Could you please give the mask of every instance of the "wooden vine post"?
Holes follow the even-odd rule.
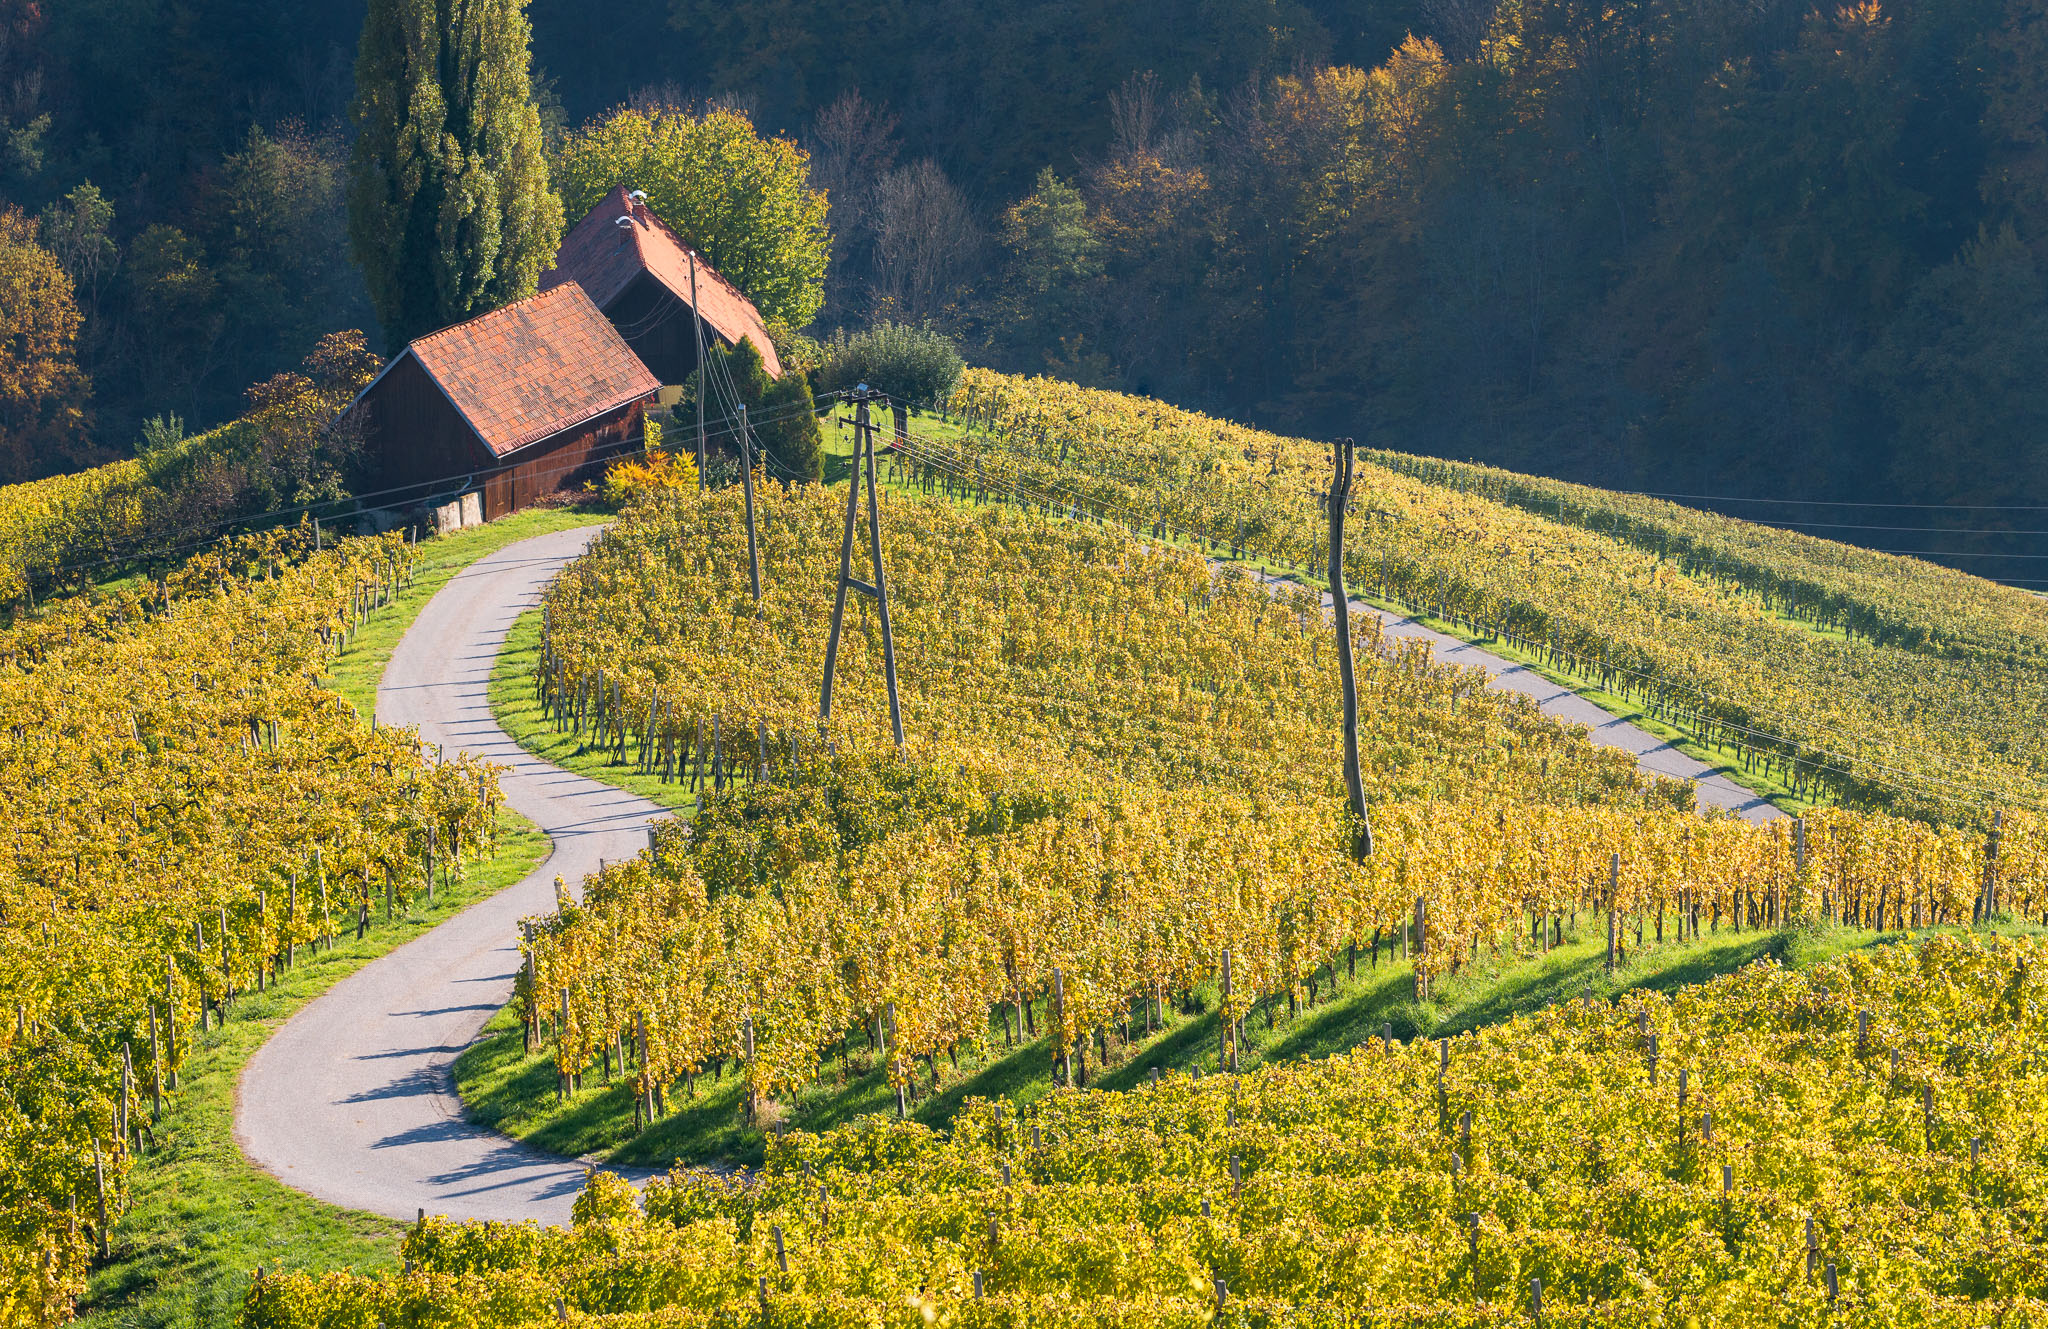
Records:
[[[1329,585],[1336,627],[1336,639],[1342,694],[1345,786],[1355,824],[1352,847],[1353,857],[1362,863],[1373,851],[1373,834],[1364,795],[1358,748],[1358,702],[1352,650],[1348,595],[1344,580],[1344,551],[1345,521],[1355,469],[1355,442],[1345,437],[1333,450],[1333,479],[1328,498],[1329,548]]]
[[[1988,923],[1996,911],[1997,901],[1998,862],[2003,825],[2003,810],[1994,810],[1991,828],[1986,841],[1984,867],[1978,909],[1979,922]]]
[[[746,1065],[745,1069],[746,1079],[744,1103],[745,1121],[750,1129],[758,1122],[758,1082],[755,1052],[754,1028],[750,1012],[742,1016],[742,1039]]]

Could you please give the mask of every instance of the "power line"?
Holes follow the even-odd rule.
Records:
[[[1880,549],[1871,549],[1870,552],[1924,559],[1947,558],[1997,558],[2034,560],[2048,559],[2048,554],[2036,554],[1992,552],[1942,551],[1907,551]]]
[[[1776,505],[1950,511],[1999,511],[2048,512],[2048,505],[2000,505],[1884,502],[1720,496],[1616,489],[1591,491],[1597,493],[1688,502],[1764,504]],[[1565,481],[1553,482],[1576,489],[1590,488]]]
[[[1711,514],[1731,522],[1744,522],[1773,528],[1834,529],[1992,537],[2000,536],[2019,537],[2033,537],[2048,536],[2048,530],[2005,530],[1990,528],[1970,528],[1943,526],[1904,526],[1798,521],[1773,517],[1742,519],[1728,517],[1724,514]]]

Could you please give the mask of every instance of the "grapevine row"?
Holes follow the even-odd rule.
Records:
[[[741,1179],[678,1171],[638,1195],[617,1177],[593,1175],[569,1228],[422,1221],[405,1240],[405,1272],[378,1276],[260,1271],[243,1305],[242,1329],[368,1329],[378,1322],[504,1329],[557,1321],[598,1326],[963,1324],[1607,1326],[1904,1324],[1966,1326],[2036,1322],[2048,1309],[2048,1246],[2029,1208],[2045,1179],[2034,1135],[2048,1102],[2043,943],[1950,937],[1868,951],[1796,974],[1766,963],[1676,994],[1569,1003],[1437,1044],[1370,1041],[1347,1055],[1236,1074],[1177,1075],[1122,1093],[1056,1092],[1025,1107],[970,1101],[948,1135],[884,1118],[773,1140],[761,1174]]]
[[[231,541],[152,582],[48,606],[0,633],[0,946],[0,1220],[0,1299],[41,1322],[61,1321],[125,1202],[127,1180],[184,1068],[195,1039],[229,1010],[238,993],[262,989],[309,951],[398,910],[488,848],[494,827],[495,775],[471,759],[440,762],[422,751],[411,733],[367,727],[318,677],[364,621],[402,588],[411,564],[402,539],[353,540],[316,552],[311,528]]]

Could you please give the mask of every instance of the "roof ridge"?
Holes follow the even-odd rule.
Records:
[[[532,295],[500,305],[417,337],[406,343],[408,349],[461,330],[474,323],[520,306],[534,303],[546,298],[553,298],[570,286],[580,287],[573,277],[544,290],[538,290]]]
[[[699,248],[688,243],[670,223],[649,205],[644,202],[636,205],[632,202],[631,192],[627,191],[624,197],[629,216],[633,216],[635,207],[680,249],[687,255],[693,256],[701,279],[706,277],[722,286],[726,291],[754,308],[758,316],[758,309],[744,291],[712,264]],[[639,233],[642,228],[635,226],[635,246],[645,255],[644,241]],[[614,187],[616,192],[625,190],[624,183]]]

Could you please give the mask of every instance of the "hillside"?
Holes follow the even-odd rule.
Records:
[[[1093,0],[1047,4],[661,0],[0,0],[0,1329],[1996,1329],[2047,1324],[2048,726],[2048,0]]]
[[[1947,935],[2048,913],[2048,847],[2021,733],[2005,749],[1964,737],[2003,722],[1993,693],[2037,669],[2041,624],[2030,597],[1908,562],[1544,481],[1375,454],[1355,498],[1353,588],[1635,702],[1752,765],[1785,760],[1805,816],[1760,827],[1717,814],[1476,671],[1436,663],[1355,608],[1372,855],[1354,859],[1340,790],[1337,698],[1315,518],[1324,447],[1121,396],[978,371],[886,461],[881,513],[906,743],[891,742],[878,621],[864,598],[849,608],[829,726],[815,712],[845,501],[835,487],[756,485],[764,597],[750,594],[741,490],[650,489],[548,589],[532,626],[526,740],[633,783],[682,814],[631,860],[610,859],[526,928],[526,963],[499,1027],[494,1107],[529,1130],[575,1128],[649,1158],[684,1120],[708,1158],[764,1156],[757,1181],[658,1183],[640,1214],[600,1176],[572,1232],[501,1250],[493,1231],[428,1222],[407,1239],[407,1274],[266,1277],[243,1311],[246,1327],[384,1315],[387,1299],[496,1324],[631,1311],[716,1320],[768,1293],[771,1317],[869,1316],[921,1286],[936,1314],[1187,1317],[1223,1302],[1260,1319],[1333,1312],[1368,1230],[1423,1316],[1470,1296],[1516,1324],[1543,1283],[1547,1322],[1603,1304],[1639,1317],[1786,1293],[1738,1256],[1813,1219],[1841,1304],[1970,1324],[1988,1294],[1929,1272],[1970,1265],[1964,1234],[1888,1281],[1872,1263],[1916,1204],[1979,1225],[1990,1210],[1932,1181],[1960,1151],[1985,1186],[2027,1186],[2025,1071],[1990,1053],[1985,1080],[1930,1051],[1964,1026],[2022,1045],[2029,947]],[[17,809],[49,825],[11,871],[45,910],[9,910],[27,1038],[83,1048],[79,1106],[19,1139],[72,1160],[55,1193],[76,1193],[151,1076],[119,1069],[148,1029],[151,937],[174,947],[166,1059],[332,925],[290,902],[298,878],[343,882],[359,929],[391,868],[394,912],[433,877],[422,856],[485,842],[489,778],[470,764],[416,765],[403,732],[365,729],[308,677],[407,580],[412,553],[396,538],[315,552],[283,533],[228,544],[166,577],[44,605],[14,626],[2,702],[23,718],[18,787],[130,767],[157,793]],[[121,904],[55,848],[95,825],[97,854],[166,864],[198,825],[253,829],[243,764],[272,762],[316,732],[262,832],[201,872],[208,886]],[[768,1213],[794,1262],[809,1229],[777,1199],[793,1176],[847,1198],[833,1246],[865,1271],[737,1281]],[[1594,1158],[1515,1123],[1575,1096],[1604,1131],[1663,1117],[1681,1069],[1691,1124],[1675,1153]],[[1007,1163],[1031,1198],[993,1255],[933,1234],[959,1214],[929,1179]],[[1792,1094],[1898,1049],[1879,1095],[1772,1118],[1735,1091],[1727,1056]],[[100,714],[168,668],[192,680],[189,751]],[[1081,1281],[1017,1259],[1036,1244],[1088,1251],[1116,1231],[1159,1252],[1173,1288],[1116,1263]],[[1354,1028],[1364,1008],[1418,1036],[1446,1015],[1438,989],[1462,1003],[1444,1104],[1432,1099],[1437,1053]],[[1768,962],[1701,989],[1683,984],[1754,956],[1798,956],[1818,928],[1851,958],[1779,980]],[[606,1268],[668,1289],[616,1303],[580,1290],[586,1242],[629,1242]],[[1331,1204],[1390,1167],[1423,1185],[1402,1207],[1339,1223]],[[1699,1225],[1632,1226],[1648,1194],[1733,1243],[1727,1263],[1683,1264]],[[1861,1217],[1787,1179],[1791,1156],[1887,1199]],[[93,983],[44,970],[46,919],[84,963],[131,975],[82,1004]],[[1056,1142],[1115,1119],[1130,1176]],[[1296,1225],[1314,1268],[1253,1250],[1270,1221]],[[72,1238],[45,1296],[59,1313],[93,1254]],[[1601,928],[1618,967],[1591,1004],[1541,1005],[1598,979]],[[1606,1199],[1564,1205],[1539,1180],[1564,1168]],[[1761,695],[1809,730],[1736,727]],[[1794,1016],[1820,1002],[1837,1041],[1815,1053]],[[1368,1156],[1341,1142],[1393,1133],[1423,1152]],[[1930,964],[1975,983],[1957,1006],[1923,980]],[[976,1097],[1029,1064],[1008,1115]],[[110,1204],[150,1158],[116,1149]],[[1856,766],[1793,736],[1832,725]],[[476,1257],[505,1273],[488,1291],[454,1272]],[[1888,743],[1929,754],[1909,771],[1875,762]],[[1001,1156],[966,1156],[1002,1115]],[[1961,799],[1962,770],[2001,797]],[[1177,1068],[1154,1086],[1138,1057]]]
[[[1353,506],[1366,513],[1350,542],[1349,585],[1527,651],[1537,662],[1641,704],[1744,768],[1778,776],[1797,793],[1942,820],[1981,821],[1990,805],[2039,806],[2048,756],[2027,716],[2040,697],[2044,617],[2037,597],[1925,564],[1620,496],[1388,454],[1362,469]],[[1327,448],[1126,396],[973,371],[952,399],[969,430],[912,446],[912,464],[980,492],[992,486],[1054,507],[1070,505],[1317,576],[1318,503],[1328,469]]]

